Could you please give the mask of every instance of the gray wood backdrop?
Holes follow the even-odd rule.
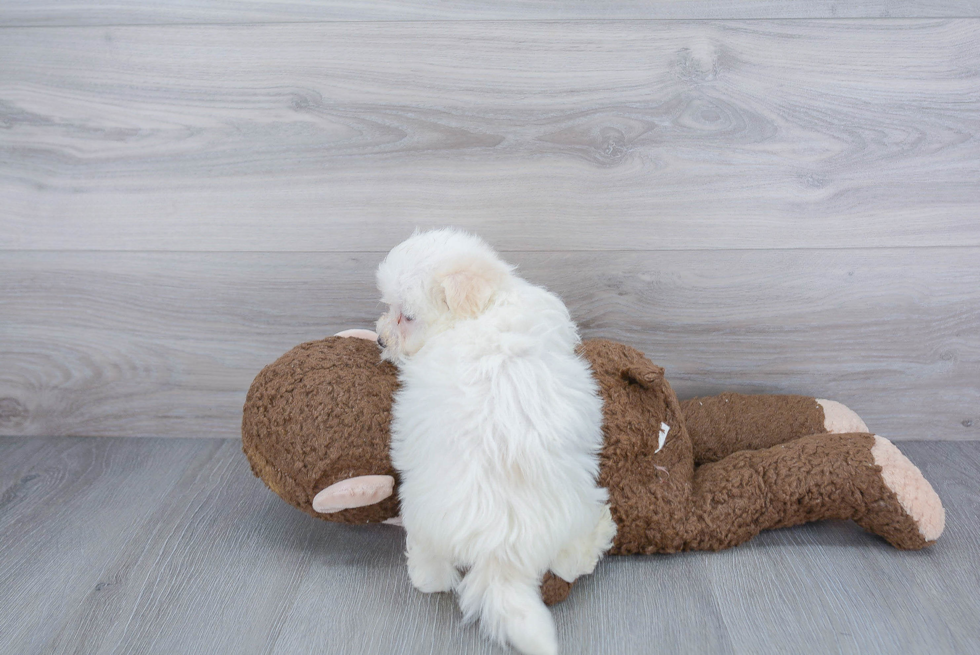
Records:
[[[14,0],[0,4],[0,435],[235,437],[247,386],[261,367],[300,341],[372,324],[378,310],[372,272],[385,251],[421,226],[457,225],[479,232],[517,264],[525,276],[562,294],[586,336],[608,336],[636,345],[664,366],[681,396],[730,390],[811,394],[841,400],[859,412],[876,432],[895,439],[977,439],[980,425],[980,1],[788,1],[553,2],[396,0],[365,2],[67,2]]]

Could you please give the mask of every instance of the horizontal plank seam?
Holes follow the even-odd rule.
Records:
[[[980,245],[954,245],[861,246],[848,247],[844,246],[752,248],[676,248],[654,249],[560,249],[556,250],[534,249],[514,249],[496,248],[497,252],[520,254],[524,253],[547,254],[588,253],[602,254],[631,253],[641,254],[648,253],[699,252],[746,252],[847,251],[903,251],[914,250],[918,251],[933,250],[980,250]],[[256,255],[263,254],[385,254],[389,249],[349,250],[173,250],[137,249],[0,249],[0,256],[13,253],[54,254],[84,253],[89,254],[250,254]]]
[[[652,23],[675,22],[696,23],[743,22],[767,22],[774,23],[797,22],[845,22],[864,21],[868,22],[933,21],[969,21],[980,20],[980,14],[976,15],[951,16],[939,15],[868,17],[817,17],[737,18],[583,18],[561,19],[534,18],[530,19],[468,19],[450,18],[373,20],[345,19],[278,21],[230,22],[221,21],[207,22],[126,23],[0,24],[0,30],[27,29],[97,29],[109,27],[142,28],[226,26],[231,27],[253,27],[283,25],[372,24],[381,25],[435,23],[510,23],[514,24],[615,23]]]
[[[0,444],[4,441],[42,439],[61,439],[65,440],[76,439],[123,440],[146,440],[157,439],[175,442],[183,440],[198,442],[210,440],[236,442],[241,440],[236,437],[211,437],[207,436],[197,437],[168,437],[136,434],[129,436],[100,436],[94,435],[46,436],[0,435]],[[967,443],[980,442],[980,437],[956,439],[940,438],[927,440],[923,439],[904,439],[896,438],[891,440],[900,444],[911,444],[960,443]]]

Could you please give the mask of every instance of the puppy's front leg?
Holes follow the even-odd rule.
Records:
[[[616,524],[612,519],[609,506],[604,504],[595,527],[591,532],[583,534],[569,542],[559,553],[551,564],[550,568],[553,573],[568,582],[573,582],[577,577],[589,574],[593,572],[598,561],[611,546],[617,530]]]
[[[424,593],[433,593],[450,591],[455,588],[460,579],[459,573],[449,558],[433,547],[429,541],[409,531],[406,537],[406,554],[408,562],[408,573],[414,587]]]

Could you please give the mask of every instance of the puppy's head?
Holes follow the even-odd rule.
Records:
[[[495,298],[509,283],[512,267],[501,260],[487,244],[477,237],[454,229],[442,229],[425,232],[417,232],[389,252],[377,271],[377,282],[382,298],[389,308],[378,320],[376,330],[383,349],[382,357],[395,363],[412,356],[422,348],[429,337],[451,327],[458,321],[477,318],[491,306]]]

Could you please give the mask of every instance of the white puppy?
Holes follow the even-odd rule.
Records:
[[[407,534],[408,573],[414,586],[424,592],[458,591],[459,603],[468,621],[479,615],[485,633],[528,654],[557,653],[554,623],[539,594],[540,579],[549,569],[567,581],[592,572],[600,556],[610,548],[616,529],[608,511],[606,490],[596,485],[601,444],[601,399],[587,363],[574,353],[580,338],[564,304],[554,294],[523,280],[479,238],[456,230],[445,229],[416,234],[389,253],[377,271],[378,286],[389,309],[376,323],[384,357],[399,366],[400,389],[394,398],[391,457],[401,477],[399,491],[402,518]],[[462,581],[456,568],[469,568]]]

